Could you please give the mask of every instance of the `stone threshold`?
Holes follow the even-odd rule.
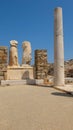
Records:
[[[73,85],[67,84],[69,85],[61,86],[54,86],[52,87],[60,91],[65,92],[69,94],[73,95]]]
[[[1,80],[0,83],[1,86],[5,86],[16,85],[27,85],[25,84],[30,85],[40,85],[44,83],[44,80],[42,79],[37,80],[39,79],[26,79],[24,80]]]

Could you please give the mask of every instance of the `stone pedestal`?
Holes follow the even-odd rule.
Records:
[[[18,67],[14,66],[15,67],[8,66],[7,71],[7,80],[20,80],[29,79],[33,79],[34,78],[33,71],[33,67],[32,67],[29,65],[25,65],[23,66]]]
[[[55,9],[54,14],[54,85],[57,86],[64,86],[64,55],[63,40],[63,30],[62,15],[62,8],[59,7]]]

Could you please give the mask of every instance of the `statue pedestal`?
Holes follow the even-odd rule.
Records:
[[[8,66],[7,69],[7,80],[19,80],[30,79],[34,79],[34,76],[33,67],[32,67],[29,65],[23,65],[21,66]]]

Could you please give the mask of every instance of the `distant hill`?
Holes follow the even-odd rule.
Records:
[[[71,59],[69,60],[64,62],[65,68],[65,77],[73,77],[73,59]],[[54,74],[54,64],[52,63],[48,63],[48,74],[53,76]]]

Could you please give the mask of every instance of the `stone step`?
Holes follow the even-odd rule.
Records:
[[[12,85],[22,85],[26,84],[27,81],[25,80],[1,80],[1,84],[2,86],[7,85],[7,86]]]
[[[0,81],[1,86],[5,86],[16,85],[26,85],[24,84],[33,85],[38,85],[43,84],[44,80],[42,79],[28,79],[24,80],[1,80],[1,83]]]

